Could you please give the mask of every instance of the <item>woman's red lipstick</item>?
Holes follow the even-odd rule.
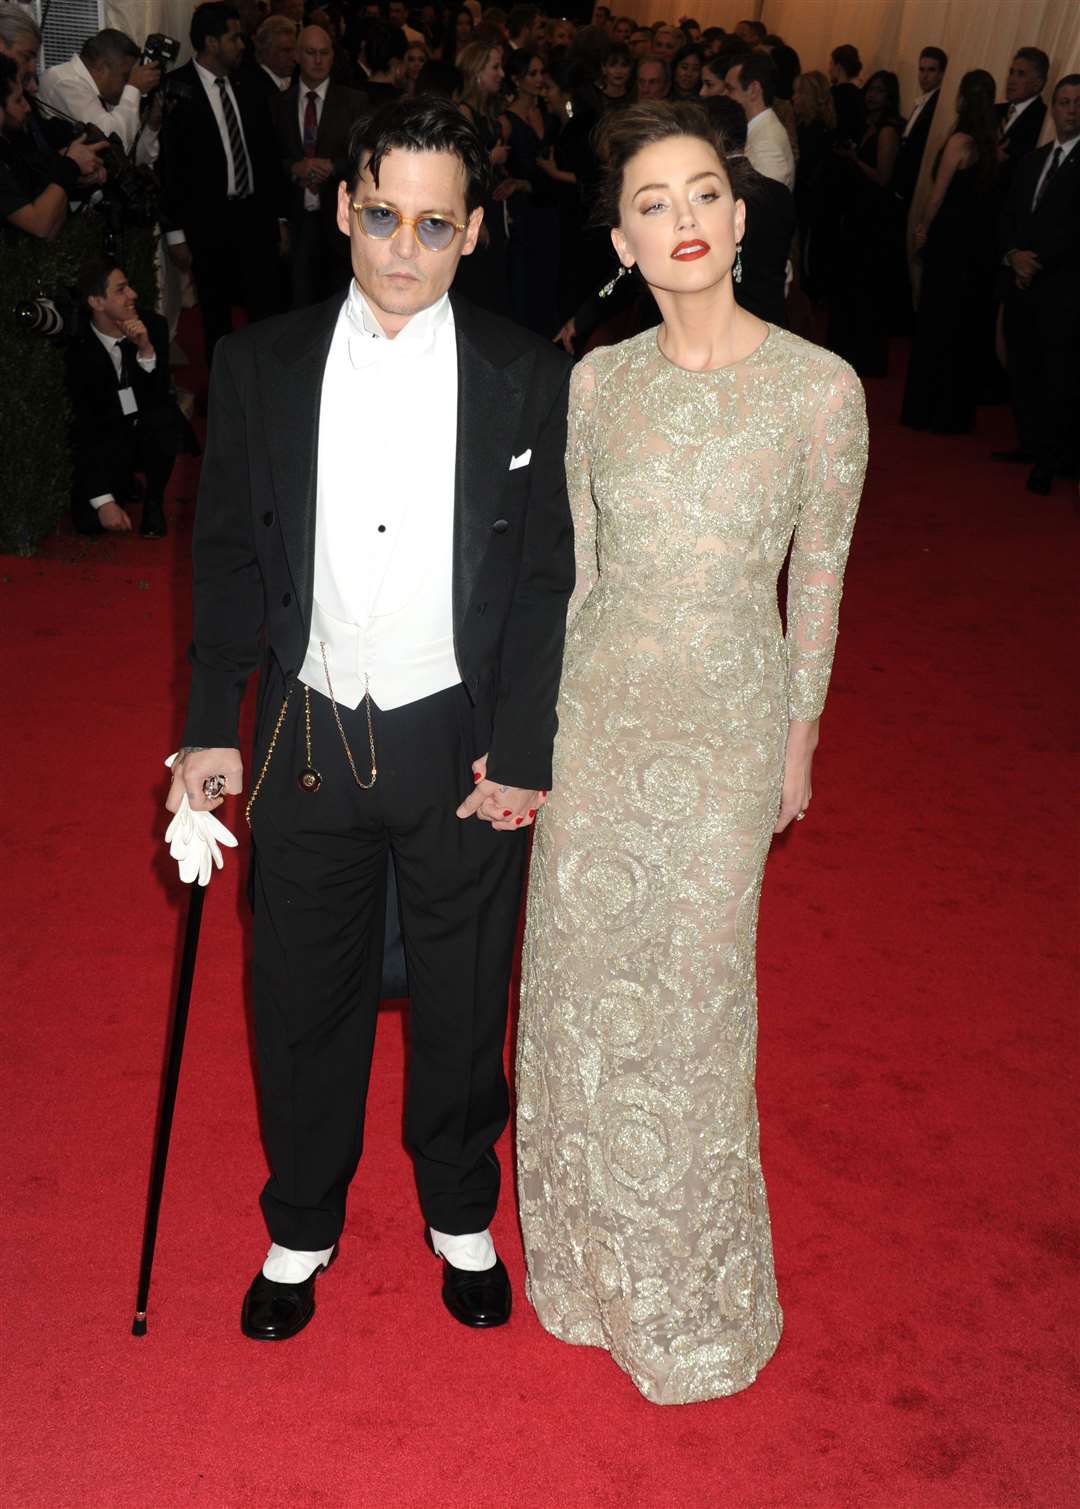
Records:
[[[699,239],[681,242],[673,249],[671,255],[673,259],[688,261],[696,260],[702,256],[706,255],[711,249],[708,243]]]

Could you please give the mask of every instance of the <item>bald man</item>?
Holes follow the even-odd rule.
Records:
[[[336,227],[337,186],[343,174],[351,126],[368,109],[366,96],[329,78],[335,55],[331,36],[319,26],[310,26],[300,32],[297,47],[299,77],[274,103],[274,121],[280,155],[290,184],[290,265],[291,307],[301,308],[324,299],[348,283],[350,272],[347,240]]]

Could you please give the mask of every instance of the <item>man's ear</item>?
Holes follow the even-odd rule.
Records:
[[[484,216],[483,206],[479,206],[468,215],[463,246],[462,255],[468,255],[472,253],[476,246],[479,236]]]
[[[336,213],[336,221],[338,228],[346,237],[350,237],[351,193],[346,180],[342,180],[338,186],[338,191]]]

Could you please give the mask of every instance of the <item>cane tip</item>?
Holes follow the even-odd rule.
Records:
[[[141,1337],[147,1335],[147,1321],[145,1312],[137,1312],[133,1320],[131,1334],[137,1337]]]

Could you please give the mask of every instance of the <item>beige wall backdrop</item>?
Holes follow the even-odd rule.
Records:
[[[196,0],[104,0],[105,25],[123,31],[141,46],[149,33],[162,32],[175,38],[182,43],[178,64],[190,58],[189,34],[190,22]]]

